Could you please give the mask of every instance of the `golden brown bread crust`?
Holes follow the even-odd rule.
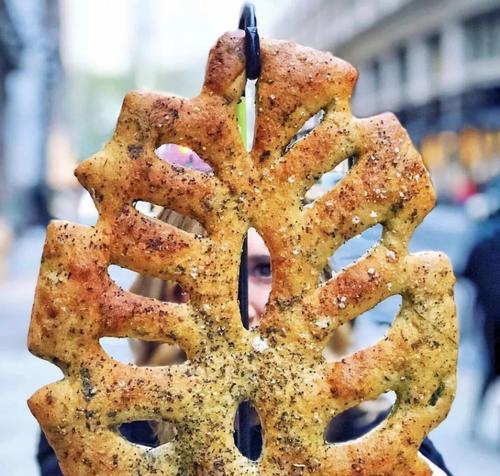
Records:
[[[357,76],[353,67],[331,55],[282,41],[262,40],[262,72],[258,88],[255,146],[250,154],[244,150],[234,112],[244,85],[243,37],[240,32],[223,35],[210,53],[205,84],[200,95],[190,100],[158,93],[129,93],[125,99],[114,136],[103,150],[77,168],[76,176],[93,197],[100,214],[95,228],[59,222],[49,224],[29,334],[29,350],[61,367],[66,378],[39,390],[29,401],[30,409],[39,421],[66,475],[360,475],[430,475],[429,467],[416,455],[422,439],[446,416],[454,394],[457,338],[453,292],[454,277],[447,259],[439,253],[408,254],[407,244],[416,226],[434,205],[434,195],[427,171],[406,133],[392,114],[359,120],[350,114],[349,99]],[[243,235],[253,225],[263,236],[272,256],[273,290],[259,331],[247,331],[241,326],[237,298],[238,267]],[[323,361],[321,352],[334,329],[395,293],[403,296],[403,305],[385,339],[334,364]],[[392,389],[399,397],[391,414],[381,425],[359,440],[344,444],[325,444],[323,434],[333,415]],[[131,337],[178,344],[188,353],[188,363],[164,368],[143,368],[114,361],[98,345],[101,336]],[[113,263],[146,274],[179,282],[192,298],[188,304],[163,303],[123,291],[110,280],[106,268]],[[345,241],[377,223],[384,224],[383,239],[362,258],[318,288],[318,278],[331,253]],[[238,403],[250,398],[259,412],[265,437],[263,455],[257,463],[245,459],[233,445],[233,422]],[[153,451],[134,445],[121,438],[116,427],[125,421],[165,418],[178,428],[175,440]],[[197,218],[209,233],[201,238],[139,214],[132,205],[139,198]],[[301,198],[317,177],[351,155],[357,158],[356,165],[338,186],[310,206],[302,207]],[[181,169],[159,159],[153,151],[162,143],[174,143],[190,147],[214,168],[214,175]],[[326,116],[313,132],[284,153],[285,146],[307,119],[322,108]]]

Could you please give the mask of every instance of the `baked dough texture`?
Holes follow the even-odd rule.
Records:
[[[437,252],[408,253],[408,242],[416,227],[436,203],[428,173],[404,129],[391,113],[359,120],[351,114],[349,102],[358,73],[351,65],[329,54],[287,42],[271,40],[261,41],[262,70],[257,89],[254,149],[245,151],[236,120],[236,106],[245,86],[244,34],[237,32],[224,34],[210,52],[202,93],[190,100],[158,92],[131,92],[125,98],[114,135],[104,148],[76,169],[78,180],[91,193],[100,215],[94,228],[55,220],[48,228],[29,333],[29,350],[60,367],[65,378],[34,393],[28,404],[55,450],[64,475],[233,475],[424,476],[432,473],[417,451],[424,437],[445,418],[454,396],[457,353],[457,333],[453,293],[454,277],[447,257]],[[272,291],[259,329],[250,331],[242,327],[237,297],[239,263],[244,234],[251,225],[258,230],[272,254]],[[331,364],[321,354],[334,330],[390,296],[402,295],[402,305],[385,337],[376,344]],[[324,440],[325,429],[335,414],[393,390],[398,398],[388,418],[368,434],[351,442],[331,445]],[[112,360],[98,343],[102,336],[137,338],[180,345],[188,355],[187,363],[163,367],[140,367]],[[125,292],[111,280],[106,269],[112,264],[180,284],[191,298],[187,304],[167,303]],[[343,243],[378,223],[383,224],[382,240],[357,261],[320,286],[318,277],[331,255]],[[233,443],[234,419],[240,401],[251,400],[261,419],[264,440],[263,453],[256,463],[242,456]],[[174,440],[154,449],[128,443],[117,430],[121,423],[137,420],[166,420],[177,428]],[[208,233],[204,238],[140,214],[133,206],[136,200],[148,201],[198,219]],[[175,166],[155,156],[155,149],[166,142],[190,147],[213,168],[213,175]],[[306,207],[302,197],[319,177],[350,156],[356,164],[334,188]],[[286,147],[308,118],[323,109],[324,119],[307,136],[290,147]]]

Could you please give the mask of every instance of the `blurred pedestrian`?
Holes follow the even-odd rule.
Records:
[[[486,352],[486,366],[476,407],[475,420],[479,420],[487,392],[495,381],[500,378],[500,237],[500,213],[495,214],[481,225],[479,237],[472,249],[467,262],[464,274],[475,285],[477,292],[474,310],[474,320],[481,332]],[[475,430],[476,426],[473,426],[473,436]]]

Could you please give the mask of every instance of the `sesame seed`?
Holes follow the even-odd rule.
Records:
[[[334,303],[338,306],[337,307],[341,309],[345,309],[347,304],[347,300],[346,296],[338,296],[334,299]]]
[[[268,349],[269,347],[268,342],[267,344],[266,340],[259,336],[255,336],[252,340],[252,345],[253,349],[257,352],[262,352]]]
[[[325,318],[323,319],[317,320],[315,323],[316,326],[320,328],[324,329],[328,328],[329,324],[329,319]]]

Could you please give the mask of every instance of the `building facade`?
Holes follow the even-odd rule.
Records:
[[[1,173],[0,212],[14,229],[21,230],[31,225],[41,224],[45,225],[50,217],[47,208],[48,197],[50,192],[46,182],[46,153],[48,133],[53,114],[54,94],[61,79],[61,70],[59,54],[59,21],[58,0],[27,0],[20,2],[9,0],[0,1],[1,8],[9,18],[10,32],[16,32],[21,48],[17,48],[15,58],[17,67],[1,78],[5,94],[5,109],[2,116],[1,131],[3,142],[0,161]],[[8,37],[12,42],[12,33],[8,33]]]
[[[371,115],[387,110],[394,111],[408,130],[412,138],[423,150],[431,169],[456,159],[471,170],[475,180],[483,181],[499,173],[498,157],[500,153],[500,14],[500,0],[297,0],[294,8],[290,8],[277,25],[276,34],[317,48],[330,51],[353,64],[359,71],[359,78],[353,99],[353,111],[359,116]]]

